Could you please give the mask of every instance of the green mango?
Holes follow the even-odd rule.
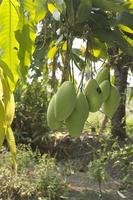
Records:
[[[110,94],[110,90],[111,86],[109,81],[107,80],[104,81],[99,85],[103,94],[103,102],[107,100]]]
[[[110,118],[112,118],[116,111],[119,105],[120,101],[120,95],[116,87],[115,86],[111,86],[110,93],[110,95],[106,101],[104,102],[103,107],[103,111],[105,114],[106,115]]]
[[[60,87],[57,92],[56,96],[55,105],[55,116],[58,121],[63,121],[67,119],[71,114],[74,109],[74,108],[76,104],[76,93],[73,85],[72,82],[68,81],[65,81]]]
[[[98,73],[96,77],[96,80],[99,85],[101,83],[105,80],[109,80],[110,78],[110,71],[108,67],[103,67]]]
[[[96,80],[94,79],[90,79],[92,80],[89,80],[85,88],[85,95],[86,95],[89,106],[89,108],[90,112],[94,112],[98,111],[101,106],[103,102],[103,95],[101,90]]]
[[[76,104],[76,105],[72,113],[66,120],[66,125],[70,135],[74,137],[77,137],[81,135],[85,122],[88,117],[89,112],[89,108],[88,103],[86,97],[83,92],[80,92],[77,97]]]
[[[48,107],[47,112],[47,120],[48,126],[52,129],[57,129],[61,126],[61,122],[57,121],[56,117],[55,119],[54,109],[55,105],[55,101],[56,95],[54,95],[51,100]]]

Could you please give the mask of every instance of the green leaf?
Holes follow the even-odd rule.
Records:
[[[56,46],[54,46],[50,48],[48,52],[48,55],[47,55],[49,59],[51,59],[52,60],[55,56],[58,50],[58,47]]]
[[[133,9],[133,0],[128,0],[130,4],[129,8],[132,9]]]
[[[72,58],[74,62],[74,63],[79,70],[82,71],[85,67],[86,63],[84,61],[81,57],[80,53],[81,53],[79,49],[73,48],[72,51]]]
[[[100,58],[105,59],[107,56],[107,52],[106,45],[103,43],[99,41],[100,40],[96,38],[92,38],[92,41],[89,42],[89,47],[88,45],[89,52],[91,55],[93,60],[93,56],[95,61],[97,59],[98,60]]]
[[[52,3],[48,3],[47,7],[48,5],[48,9],[52,15],[56,9],[55,5]]]
[[[0,100],[0,125],[5,126],[6,126],[6,117],[4,104],[2,100]]]
[[[14,97],[13,93],[8,92],[10,93],[9,94],[8,97],[9,95],[8,100],[6,97],[5,102],[5,107],[6,117],[6,121],[7,125],[11,125],[13,121],[15,113],[15,104]]]
[[[92,6],[92,0],[87,1],[85,0],[80,0],[80,2],[76,16],[76,23],[82,23],[86,21],[87,20],[91,10]]]
[[[11,93],[8,82],[5,75],[3,70],[1,68],[0,72],[0,76],[3,89],[3,95],[4,103],[5,105],[5,101],[10,98],[10,91]]]
[[[20,2],[19,13],[20,14],[18,28],[15,33],[16,38],[19,43],[18,57],[20,61],[20,66],[19,64],[21,75],[24,81],[26,80],[26,76],[30,65],[31,63],[32,55],[34,51],[35,47],[34,42],[35,44],[36,32],[36,28],[37,22],[38,22],[46,15],[47,11],[47,6],[46,1],[39,0],[38,4],[37,1],[22,0],[24,1],[18,1]],[[28,13],[28,18],[27,16],[25,13]]]
[[[48,11],[47,6],[47,0],[36,0],[35,3],[35,20],[37,24],[40,20],[44,19]]]
[[[103,1],[98,0],[94,0],[92,1],[93,3],[93,7],[100,8],[103,10],[107,11],[116,12],[121,12],[119,11],[123,10],[123,6],[119,1],[115,0],[101,0]]]
[[[8,127],[6,135],[6,137],[10,150],[12,154],[12,155],[16,155],[16,145],[14,135],[12,130],[11,127]]]
[[[122,33],[118,30],[104,30],[104,29],[102,30],[98,29],[94,31],[94,36],[98,38],[101,42],[104,42],[108,44],[109,45],[116,45],[123,51],[129,55],[132,55],[133,48],[131,48],[131,47],[128,43],[124,38]]]
[[[0,127],[0,150],[2,146],[5,138],[5,136],[6,131],[5,126],[4,128],[1,124]]]
[[[92,26],[92,29],[98,29],[102,28],[100,29],[104,28],[105,29],[109,27],[110,25],[109,24],[109,20],[107,14],[103,13],[99,13],[93,12],[95,13],[92,12],[89,16],[89,20],[88,21],[91,28]]]
[[[44,19],[48,11],[47,6],[47,0],[33,0],[35,1],[31,0],[30,1],[28,0],[19,0],[19,3],[20,7],[19,5],[20,17],[20,21],[22,24],[22,26],[25,22],[26,21],[32,24],[37,24],[40,20]]]
[[[0,77],[0,100],[4,99],[3,98],[3,87],[2,82]]]
[[[29,0],[19,0],[19,4],[20,4],[19,8],[20,14],[20,20],[22,20],[22,21],[26,19],[31,22],[33,22],[35,18],[35,1]]]
[[[130,102],[132,100],[133,96],[133,88],[131,88],[131,89],[128,102]]]
[[[124,25],[121,24],[117,26],[123,31],[127,33],[129,33],[133,34],[133,29],[130,28]]]
[[[34,46],[35,34],[33,30],[31,28],[29,24],[24,24],[22,29],[18,30],[15,32],[16,38],[19,43],[19,46],[18,57],[20,61],[19,68],[20,66],[20,71],[24,81],[25,79],[31,62],[32,56],[34,50]]]
[[[2,74],[3,72],[6,76],[7,80],[9,80],[10,87],[14,87],[14,77],[10,68],[4,61],[0,59],[0,67],[1,67],[3,71]]]
[[[126,35],[124,37],[127,42],[133,47],[133,38],[132,40],[129,36],[128,38]]]
[[[73,3],[73,0],[67,0],[66,3],[66,16],[68,19],[70,25],[73,26],[75,23],[75,15],[74,4],[76,3]]]
[[[15,32],[17,27],[18,21],[18,17],[17,8],[18,4],[17,1],[13,0],[12,1],[8,0],[4,0],[1,5],[0,8],[0,59],[4,62],[5,62],[9,69],[12,74],[12,80],[8,78],[10,89],[13,91],[15,88],[16,83],[18,79],[18,65],[19,61],[17,55],[18,44],[15,38]]]
[[[133,30],[133,14],[132,14],[128,12],[122,12],[121,14],[117,16],[117,19],[119,23],[124,25],[128,27]]]
[[[55,0],[55,4],[58,10],[62,13],[63,12],[64,14],[66,10],[66,6],[64,0]]]
[[[8,127],[6,135],[7,142],[11,153],[12,154],[13,162],[13,166],[16,170],[17,166],[16,161],[16,156],[17,152],[15,140],[14,134],[11,127]]]
[[[2,100],[0,98],[0,150],[2,146],[5,138],[6,130],[6,117],[4,104]]]

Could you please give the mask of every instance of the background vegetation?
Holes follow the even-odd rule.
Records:
[[[124,198],[129,200],[132,199],[132,187],[133,162],[132,158],[133,152],[133,147],[132,143],[133,139],[132,100],[133,95],[132,86],[132,82],[128,83],[129,73],[132,78],[133,66],[133,0],[115,0],[111,1],[105,0],[100,1],[94,0],[38,0],[32,1],[0,0],[0,81],[1,85],[0,106],[0,149],[4,146],[0,153],[0,198],[4,200],[27,199],[43,200],[70,199],[119,199]],[[67,80],[71,80],[76,88],[80,88],[89,79],[95,77],[98,72],[97,71],[106,65],[110,68],[112,76],[111,82],[118,88],[121,98],[119,107],[112,120],[109,120],[101,111],[94,114],[90,113],[82,136],[76,139],[69,136],[63,123],[60,130],[56,131],[51,131],[47,124],[46,115],[48,105],[51,98],[61,84]],[[13,123],[8,121],[6,108],[12,94],[15,98],[16,110]],[[108,192],[112,185],[116,188]],[[81,75],[77,77],[77,71]],[[110,184],[108,188],[104,185]]]

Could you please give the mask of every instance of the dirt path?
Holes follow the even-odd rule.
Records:
[[[90,183],[89,182],[87,178],[85,173],[81,173],[79,172],[75,174],[70,176],[67,180],[68,186],[69,191],[66,199],[73,200],[123,200],[121,199],[133,200],[133,194],[126,192],[122,192],[122,194],[118,194],[117,188],[118,190],[119,183],[115,182],[109,182],[105,184],[103,184],[102,189],[102,197],[100,197],[99,192],[98,185],[97,185]]]

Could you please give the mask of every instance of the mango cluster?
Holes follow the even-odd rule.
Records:
[[[97,75],[96,79],[92,79],[88,81],[84,89],[77,94],[76,93],[75,89],[71,81],[65,81],[60,87],[57,92],[52,98],[49,104],[47,112],[47,120],[48,124],[51,129],[57,129],[61,126],[62,122],[66,122],[65,123],[70,135],[74,137],[80,136],[82,132],[85,122],[88,118],[89,112],[95,112],[102,108],[103,112],[110,118],[112,118],[118,107],[119,106],[120,98],[119,92],[115,86],[111,85],[110,80],[110,72],[108,68],[104,67]]]

